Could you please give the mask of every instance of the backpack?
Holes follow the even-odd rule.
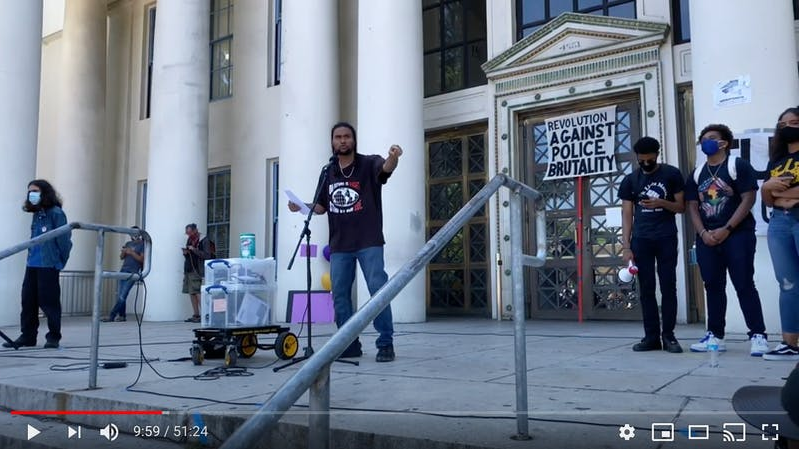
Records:
[[[733,182],[737,179],[737,162],[739,158],[738,156],[733,157],[729,156],[727,158],[727,170]],[[698,185],[701,170],[706,164],[701,167],[693,169],[693,176],[694,182]]]

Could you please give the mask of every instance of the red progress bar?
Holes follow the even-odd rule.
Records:
[[[159,410],[12,410],[11,415],[162,415],[166,412]]]

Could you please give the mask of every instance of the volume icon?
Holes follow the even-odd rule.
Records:
[[[100,435],[106,437],[110,441],[114,441],[118,438],[119,432],[118,427],[112,423],[99,430]]]

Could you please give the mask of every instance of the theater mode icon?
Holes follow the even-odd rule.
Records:
[[[688,425],[688,440],[709,440],[710,433],[709,425]]]
[[[651,426],[651,440],[654,442],[669,442],[674,441],[674,423],[653,423]]]

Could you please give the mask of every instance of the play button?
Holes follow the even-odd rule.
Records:
[[[40,431],[34,427],[28,424],[27,427],[27,439],[30,440],[40,434]]]

